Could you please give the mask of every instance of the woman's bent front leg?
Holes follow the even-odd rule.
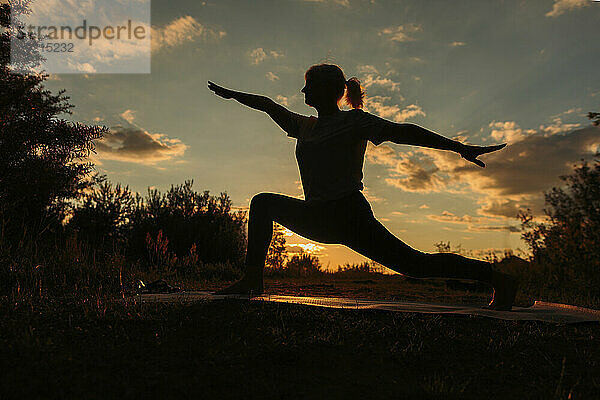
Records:
[[[277,222],[282,225],[300,235],[310,239],[326,243],[331,243],[335,240],[329,232],[331,230],[319,209],[310,205],[306,201],[289,196],[275,193],[259,193],[252,198],[250,205],[248,225],[248,240],[245,264],[246,269],[244,278],[230,287],[217,293],[221,294],[247,292],[251,290],[254,294],[263,293],[263,272],[266,258],[273,234],[273,222]]]

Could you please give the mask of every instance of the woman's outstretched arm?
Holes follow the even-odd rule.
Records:
[[[463,158],[485,168],[485,163],[475,158],[480,155],[501,149],[506,146],[506,143],[500,145],[490,146],[480,146],[468,145],[445,137],[431,131],[418,125],[410,123],[395,123],[389,134],[391,142],[399,144],[406,144],[445,150],[450,150],[459,153]]]
[[[390,142],[391,141],[398,144],[406,144],[445,150],[450,150],[459,153],[464,145],[458,141],[447,138],[434,132],[415,124],[409,123],[399,123],[393,125]]]
[[[290,117],[292,113],[287,109],[266,96],[244,93],[224,88],[208,80],[208,88],[221,97],[228,99],[232,98],[245,105],[258,110],[266,112],[284,131],[289,132],[293,131],[296,127]]]
[[[268,111],[271,106],[274,102],[269,98],[265,96],[246,93],[236,91],[224,88],[208,80],[208,88],[218,95],[224,98],[228,99],[232,98],[245,105],[252,108],[262,111]]]

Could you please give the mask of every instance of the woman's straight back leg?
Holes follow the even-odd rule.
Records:
[[[489,283],[491,276],[491,265],[483,261],[467,258],[460,255],[448,253],[439,253],[431,254],[422,252],[411,247],[396,237],[371,214],[362,213],[348,225],[347,234],[342,243],[357,252],[403,275],[415,278],[442,278],[475,280]]]

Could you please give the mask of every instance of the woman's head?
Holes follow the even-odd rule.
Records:
[[[339,105],[340,100],[344,98],[346,104],[353,108],[362,108],[365,94],[360,84],[360,81],[355,77],[346,80],[343,72],[339,66],[332,64],[318,64],[310,67],[305,74],[305,79],[306,83],[302,91],[306,96],[305,102],[309,105],[316,106],[333,102]]]

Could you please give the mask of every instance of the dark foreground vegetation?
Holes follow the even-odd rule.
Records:
[[[350,311],[239,301],[220,301],[192,304],[137,304],[128,295],[139,281],[162,279],[188,290],[215,289],[241,277],[246,244],[245,213],[232,211],[227,193],[212,197],[208,191],[196,192],[190,180],[163,193],[152,189],[144,196],[108,182],[85,160],[107,128],[71,123],[60,117],[72,107],[63,92],[54,95],[43,88],[44,74],[16,75],[8,73],[9,31],[2,31],[0,38],[0,376],[0,398],[275,398],[408,397],[451,398],[599,398],[600,389],[600,327],[596,324],[561,326],[532,322],[508,322],[483,318],[451,317],[371,311]],[[566,180],[566,186],[547,193],[547,222],[537,224],[527,210],[519,215],[532,255],[526,260],[507,254],[495,267],[520,277],[521,284],[516,304],[526,306],[536,299],[599,308],[600,161],[591,167],[582,162]],[[288,255],[281,226],[276,226],[267,261],[267,292],[287,294],[309,294],[447,302],[488,303],[490,288],[453,281],[422,281],[382,274],[382,267],[371,263],[342,266],[337,273],[325,272],[318,259],[309,254]],[[8,26],[9,6],[0,4],[0,25]],[[39,57],[32,49],[31,64]]]
[[[92,293],[64,298],[32,299],[2,303],[0,358],[2,398],[383,398],[453,398],[588,399],[597,398],[600,388],[600,347],[598,343],[600,327],[596,324],[558,326],[536,322],[511,322],[482,318],[328,309],[296,305],[228,300],[191,304],[136,304],[131,301],[117,302],[113,296]],[[297,279],[290,282],[272,282],[270,286],[280,293],[304,293],[365,295],[386,288],[388,296],[407,295],[437,301],[477,301],[482,295],[444,289],[443,283],[416,286],[396,276],[357,280],[346,279],[324,280]]]

